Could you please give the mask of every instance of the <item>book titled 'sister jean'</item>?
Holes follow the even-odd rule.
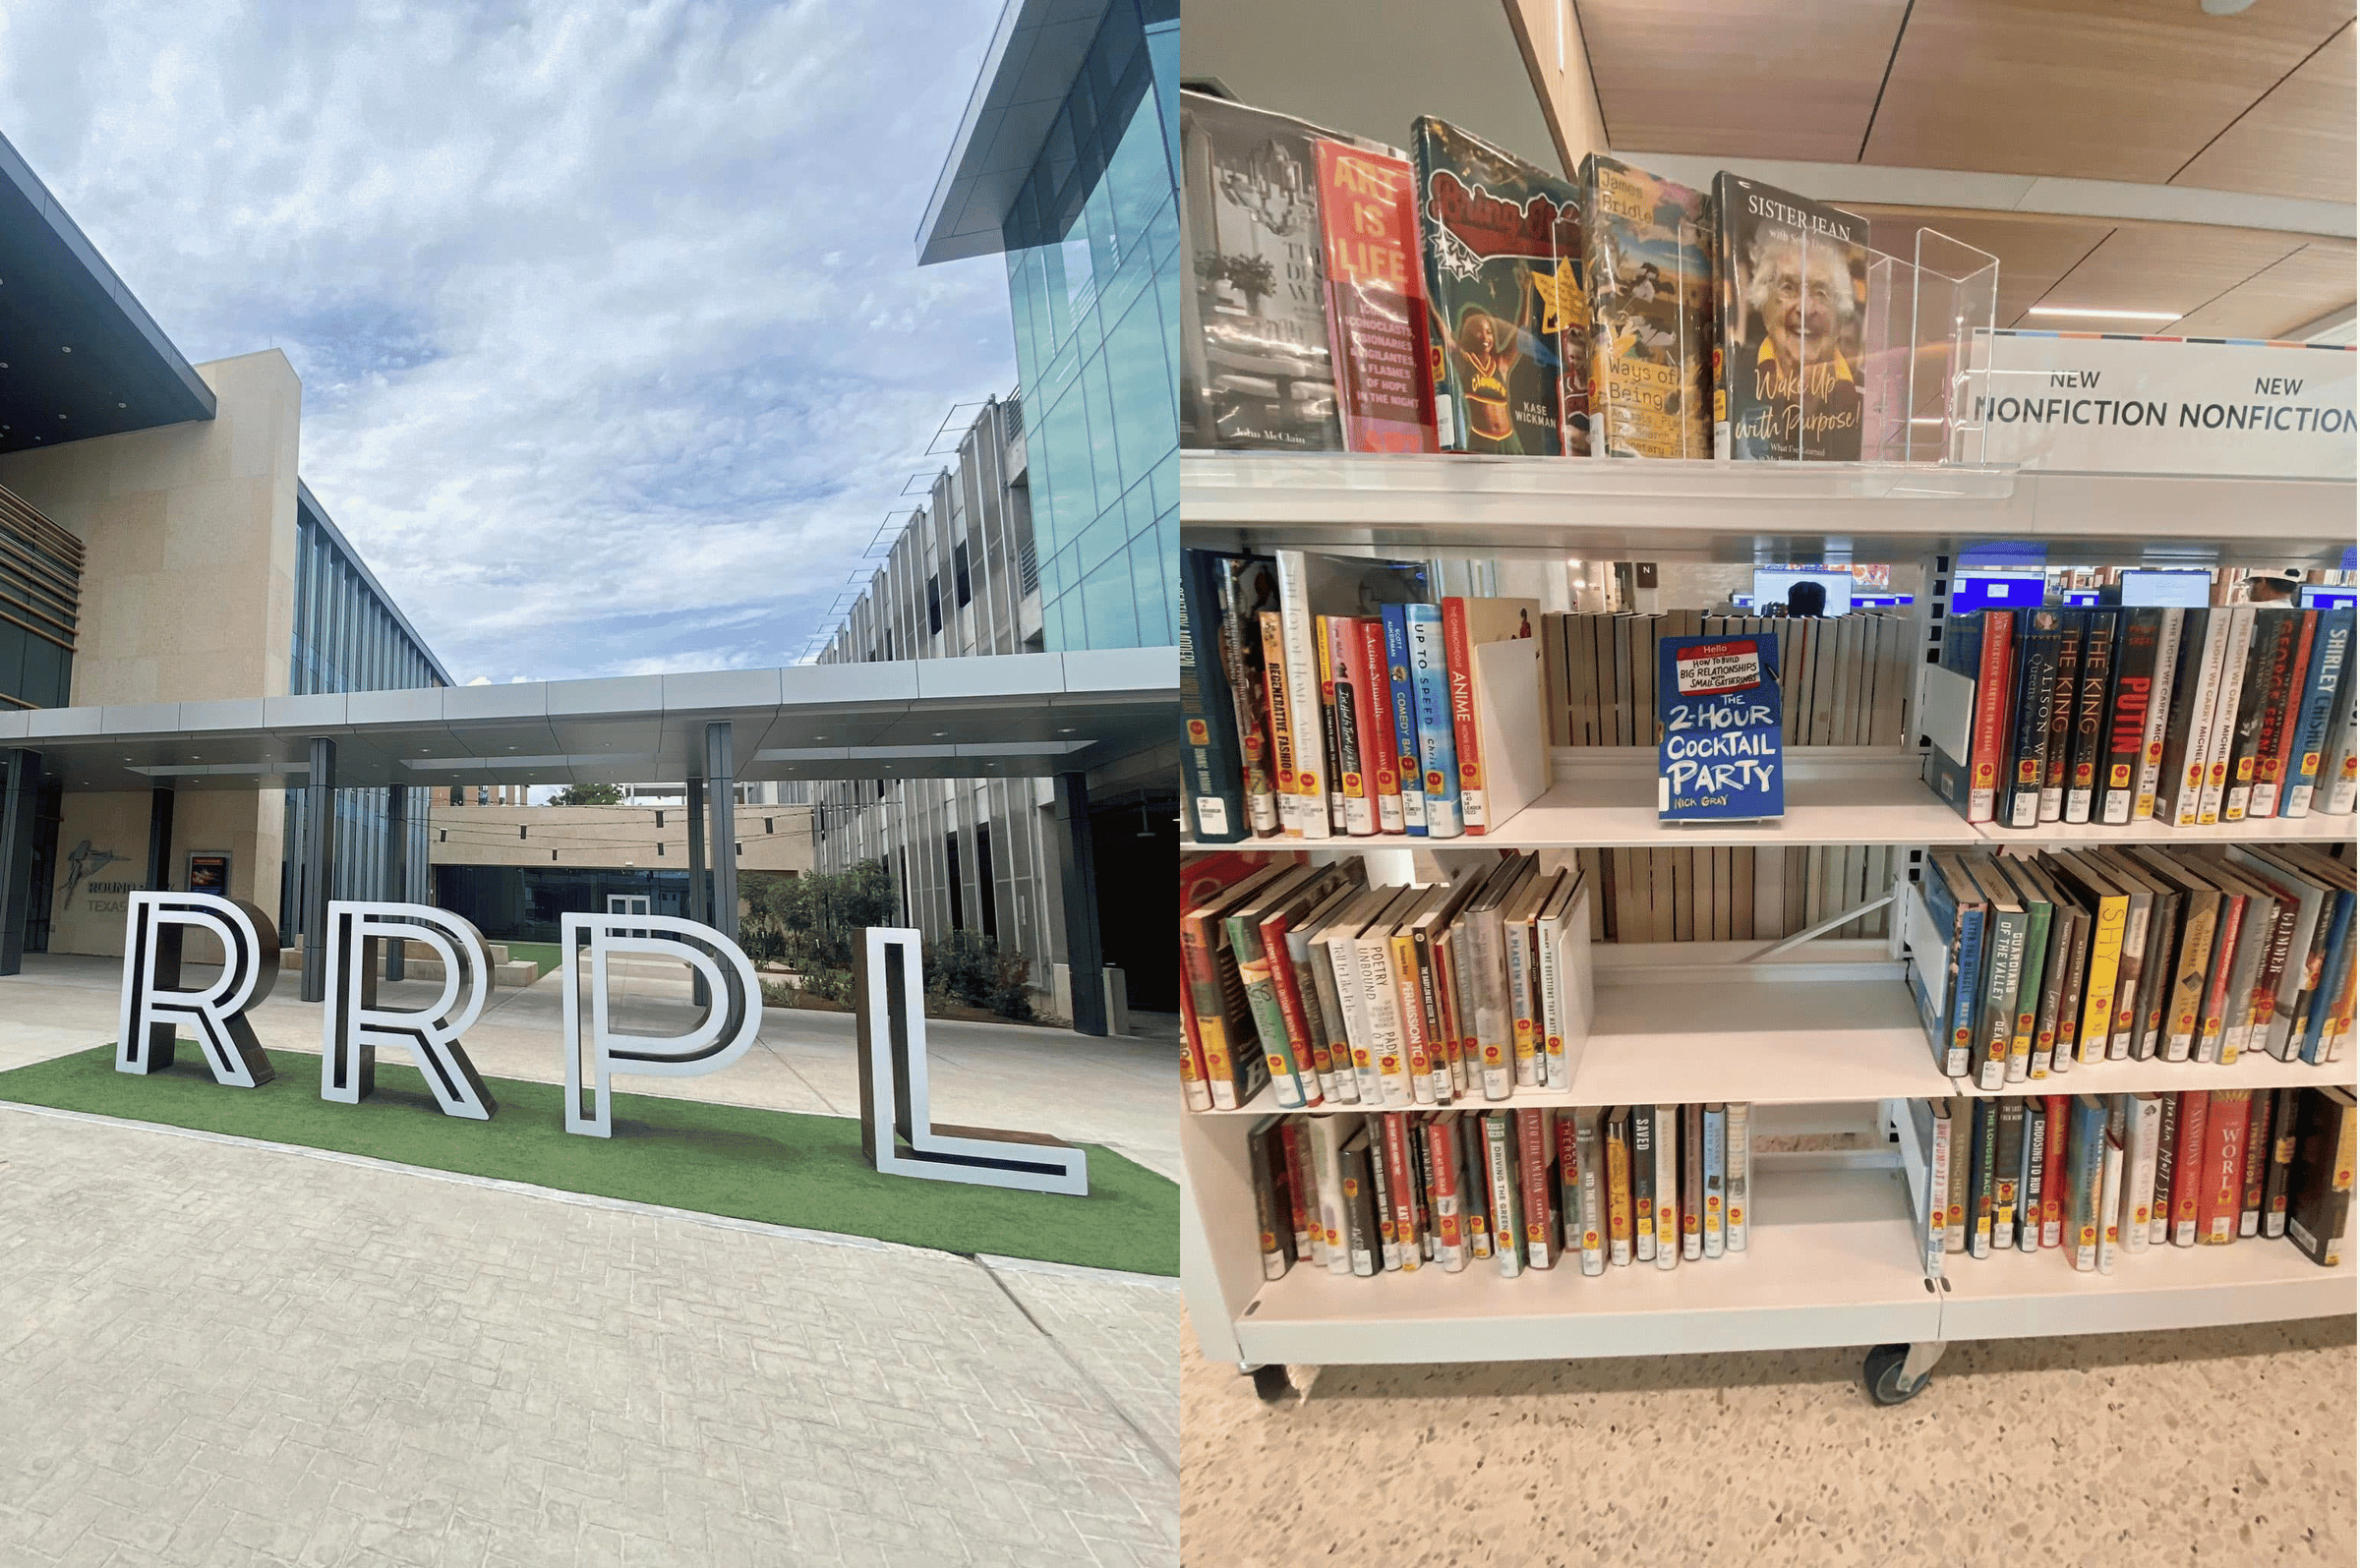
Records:
[[[1659,747],[1659,820],[1664,822],[1753,820],[1783,817],[1782,718],[1775,636],[1742,637],[1666,637],[1658,642],[1658,716],[1663,729]]]

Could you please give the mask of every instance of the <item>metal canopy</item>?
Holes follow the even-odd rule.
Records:
[[[703,777],[707,725],[730,723],[738,781],[1033,777],[1088,770],[1172,739],[1177,716],[1177,649],[1162,648],[863,664],[185,703],[0,712],[0,746],[38,751],[47,774],[75,791],[280,787],[306,782],[312,738],[335,740],[337,786],[665,783]]]
[[[88,437],[213,417],[214,395],[12,146],[0,138],[0,452],[36,449]]]
[[[1043,146],[1107,11],[1107,0],[1007,0],[981,69],[916,236],[920,265],[1001,252],[1004,219]]]

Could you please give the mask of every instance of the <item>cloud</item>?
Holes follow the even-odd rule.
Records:
[[[913,239],[999,11],[999,0],[808,0],[771,7],[580,0],[440,7],[21,0],[0,14],[0,126],[188,357],[197,362],[278,345],[306,383],[302,471],[317,495],[455,674],[560,676],[789,663],[824,617],[911,473],[941,465],[920,455],[951,403],[1008,391],[1015,378],[1003,265],[996,257],[918,270]]]

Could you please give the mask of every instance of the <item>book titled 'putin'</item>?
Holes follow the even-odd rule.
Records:
[[[1782,712],[1775,637],[1666,637],[1658,642],[1659,822],[1757,820],[1784,816]]]

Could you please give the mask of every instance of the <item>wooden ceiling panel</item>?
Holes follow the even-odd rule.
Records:
[[[1924,226],[2000,259],[1996,325],[2017,325],[2024,310],[2040,299],[2058,280],[2106,240],[2114,227],[2108,222],[1927,209],[1856,205],[1855,209],[1870,219],[1870,246],[1906,260],[1911,258],[1917,229]]]
[[[2273,232],[2180,225],[2122,225],[2051,288],[2036,304],[2115,310],[2195,312],[2304,248],[2304,237]],[[2039,318],[2024,323],[2079,330],[2173,330],[2163,323],[2126,323],[2098,319]]]
[[[2172,183],[2203,189],[2251,192],[2294,198],[2351,202],[2355,183],[2355,29],[2348,24],[2175,176]]]
[[[1916,0],[1861,161],[1882,165],[1955,168],[2150,183],[2167,181],[2354,15],[2353,0],[2268,0],[2235,17],[2211,17],[2193,0]],[[2278,161],[2294,162],[2306,149],[2288,146]],[[2351,109],[2347,94],[2342,116],[2348,134]]]
[[[1856,161],[1907,4],[1898,0],[1575,0],[1611,145],[1637,149],[1819,161]]]
[[[2355,301],[2355,247],[2351,242],[2314,241],[2164,329],[2175,335],[2275,338],[2351,304]]]

